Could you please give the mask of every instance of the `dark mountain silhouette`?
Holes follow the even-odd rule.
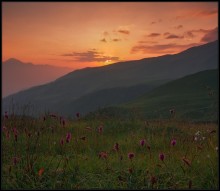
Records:
[[[91,114],[86,117],[97,116],[112,116],[118,118],[122,118],[141,117],[144,119],[170,119],[171,115],[170,110],[175,109],[175,116],[171,116],[177,119],[199,121],[217,121],[218,117],[218,86],[219,88],[218,70],[206,70],[190,75],[184,77],[167,83],[158,87],[151,91],[125,104],[117,105],[119,106],[105,108]]]
[[[39,110],[43,111],[47,110],[60,113],[64,113],[70,115],[74,115],[75,110],[74,107],[77,107],[73,103],[77,101],[78,108],[82,107],[86,108],[88,103],[84,101],[85,96],[89,99],[88,94],[92,94],[90,102],[94,102],[94,106],[100,100],[100,92],[95,96],[97,92],[104,89],[115,88],[126,88],[137,86],[141,84],[150,87],[155,87],[163,84],[167,82],[190,74],[209,69],[216,69],[218,66],[218,40],[207,44],[191,48],[178,54],[161,56],[160,57],[146,58],[141,60],[121,62],[107,66],[92,68],[87,68],[74,71],[50,83],[32,88],[7,97],[3,100],[4,110],[8,110],[12,99],[14,104],[23,105],[29,103],[36,105]],[[112,101],[108,101],[109,105],[116,102],[112,95]],[[103,105],[97,104],[98,108]],[[63,109],[68,105],[68,109]],[[117,94],[116,89],[115,90],[115,94]]]
[[[37,85],[44,84],[54,80],[72,71],[73,69],[65,67],[58,67],[47,65],[36,65],[29,63],[24,63],[16,59],[12,58],[7,60],[2,64],[2,96],[5,97],[9,95],[17,92]]]

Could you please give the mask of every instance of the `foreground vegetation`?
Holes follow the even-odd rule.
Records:
[[[68,119],[52,114],[48,114],[39,118],[32,118],[13,116],[6,113],[2,122],[2,189],[217,189],[219,185],[218,180],[218,124],[214,123],[194,123],[177,121],[173,118],[168,120],[148,121],[133,119],[125,120],[93,118],[95,119],[82,119],[78,113],[75,119]]]

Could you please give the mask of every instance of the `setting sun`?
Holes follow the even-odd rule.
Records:
[[[42,2],[3,2],[3,20],[2,33],[3,49],[2,54],[3,61],[12,58],[16,58],[25,62],[31,62],[37,64],[48,64],[58,66],[67,66],[75,69],[87,67],[100,66],[103,62],[106,64],[114,63],[125,60],[133,60],[169,54],[174,54],[193,46],[203,44],[216,39],[218,29],[217,2],[191,2],[187,3],[181,2],[166,2],[162,3],[144,2],[115,3],[111,2],[92,3],[86,2],[82,3],[78,2],[54,3]],[[112,57],[106,53],[111,52]]]

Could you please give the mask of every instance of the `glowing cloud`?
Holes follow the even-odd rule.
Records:
[[[216,29],[211,30],[206,34],[202,37],[201,42],[210,42],[214,41],[218,39],[218,27],[214,28]]]
[[[160,36],[160,33],[152,33],[148,35],[146,36],[148,37],[156,37]]]
[[[115,61],[119,61],[119,57],[116,57],[106,56],[101,52],[99,52],[94,50],[90,50],[86,52],[76,52],[60,55],[62,56],[73,57],[74,59],[74,61],[81,62],[105,62],[107,60]]]
[[[128,35],[130,34],[130,31],[129,30],[125,30],[121,29],[119,30],[118,31],[118,32],[123,34]]]

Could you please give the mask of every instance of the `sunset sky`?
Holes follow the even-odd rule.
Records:
[[[162,3],[158,2],[132,2],[128,3],[108,2],[98,3],[73,2],[63,3],[55,2],[51,3],[17,2],[3,2],[2,35],[3,62],[10,58],[15,58],[25,62],[31,62],[34,64],[48,64],[58,66],[67,66],[75,69],[94,66],[100,66],[120,61],[133,60],[167,54],[174,54],[193,46],[199,45],[213,41],[218,38],[218,2],[178,2],[174,3],[166,2]]]

